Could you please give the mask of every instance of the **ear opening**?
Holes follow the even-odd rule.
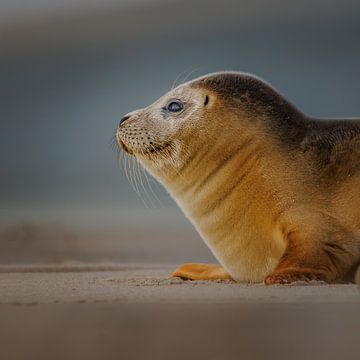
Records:
[[[209,97],[210,96],[206,95],[204,103],[205,107],[208,103],[209,101]]]

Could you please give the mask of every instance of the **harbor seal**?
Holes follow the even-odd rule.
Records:
[[[269,85],[255,76],[237,72],[220,72],[207,75],[185,83],[172,90],[149,106],[129,113],[121,119],[116,135],[119,146],[134,157],[157,179],[161,182],[193,224],[220,264],[183,264],[172,275],[188,279],[232,279],[239,282],[262,282],[276,284],[316,280],[332,282],[342,279],[347,272],[360,262],[360,119],[317,119],[305,115]]]

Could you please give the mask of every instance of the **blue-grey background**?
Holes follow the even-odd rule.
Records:
[[[190,73],[190,78],[217,70],[239,70],[253,73],[267,80],[306,113],[318,116],[360,116],[360,2],[355,0],[249,1],[188,1],[36,0],[30,1],[2,0],[0,7],[0,251],[0,262],[126,261],[169,262],[212,260],[211,255],[174,203],[159,186],[153,185],[162,205],[146,207],[130,186],[109,143],[120,117],[132,109],[145,106],[170,89],[175,79],[180,82]]]

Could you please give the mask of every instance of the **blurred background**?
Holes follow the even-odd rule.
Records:
[[[321,117],[360,116],[360,2],[356,0],[307,0],[297,1],[281,0],[223,1],[201,0],[184,1],[128,0],[1,0],[0,5],[0,175],[0,262],[4,264],[19,263],[107,262],[155,262],[212,261],[212,256],[187,220],[162,188],[153,181],[152,186],[160,202],[149,191],[152,201],[143,194],[145,204],[132,188],[110,144],[116,126],[123,114],[151,103],[177,83],[214,71],[237,70],[253,73],[267,80],[306,113]]]

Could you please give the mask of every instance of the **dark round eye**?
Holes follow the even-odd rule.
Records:
[[[183,105],[180,101],[176,100],[174,100],[169,103],[166,108],[169,112],[178,112],[182,110],[183,109]]]

